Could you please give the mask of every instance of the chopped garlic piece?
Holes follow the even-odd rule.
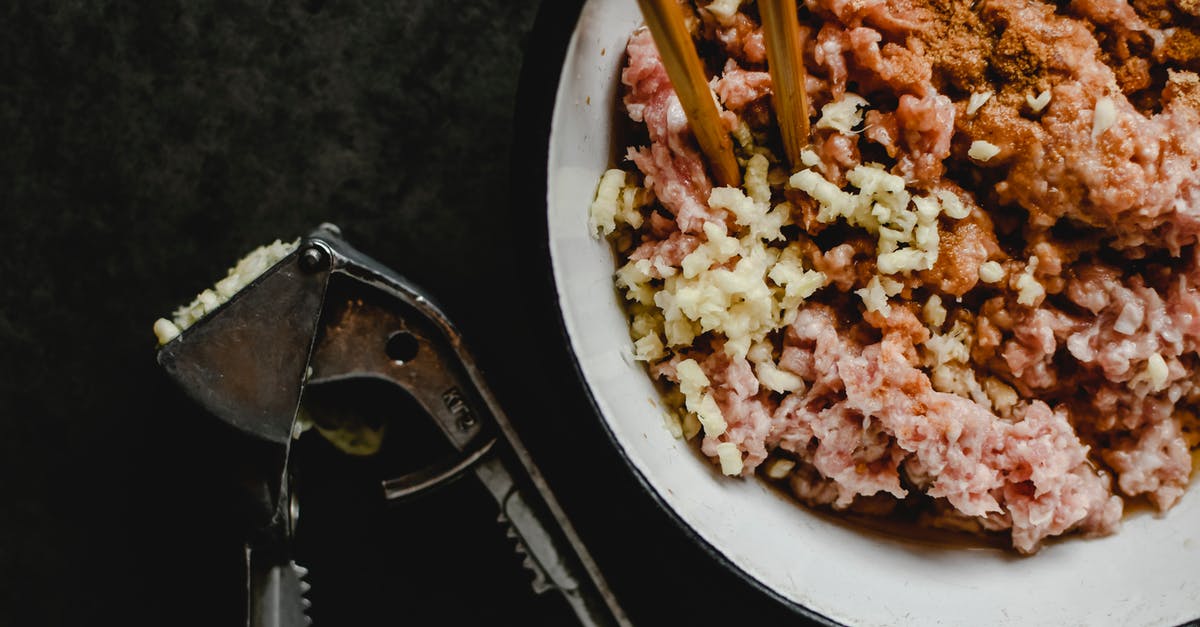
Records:
[[[720,409],[711,393],[704,392],[710,385],[709,380],[695,360],[689,359],[679,362],[676,366],[676,372],[680,387],[680,391],[684,394],[686,409],[696,415],[707,436],[715,437],[724,433],[727,426]]]
[[[989,377],[983,383],[984,389],[991,401],[994,409],[1001,414],[1008,414],[1020,399],[1015,389],[997,378]]]
[[[966,114],[969,116],[973,116],[993,95],[992,90],[980,93],[972,93],[969,99],[966,109]]]
[[[630,327],[633,337],[639,338],[655,331],[662,325],[662,318],[655,310],[635,305],[630,307],[631,312],[634,313],[630,323]]]
[[[769,161],[763,154],[757,153],[750,157],[745,168],[744,185],[748,196],[758,205],[768,205],[771,199],[771,191],[768,176],[770,165]]]
[[[879,271],[885,274],[893,274],[905,270],[923,267],[925,256],[924,251],[913,248],[904,248],[895,251],[878,255],[877,262]]]
[[[941,203],[942,212],[952,219],[965,219],[970,213],[970,208],[963,203],[960,197],[950,190],[940,189],[934,194]]]
[[[643,259],[629,262],[617,270],[615,274],[615,283],[618,288],[625,290],[627,299],[645,305],[650,305],[654,303],[655,293],[650,284],[652,278],[651,273],[653,266],[650,260]]]
[[[1145,368],[1142,373],[1135,377],[1135,381],[1144,381],[1149,384],[1151,390],[1155,392],[1161,391],[1165,388],[1169,374],[1169,369],[1163,357],[1159,354],[1155,353],[1148,358]]]
[[[642,227],[644,219],[639,208],[649,202],[650,196],[649,191],[634,185],[629,185],[623,188],[618,199],[618,210],[616,216],[617,221],[623,222],[635,229]]]
[[[180,329],[172,322],[165,319],[161,318],[156,320],[153,326],[153,330],[157,338],[160,345],[167,343],[176,337],[181,333]]]
[[[723,434],[726,430],[727,424],[720,409],[711,393],[705,393],[701,399],[697,407],[693,410],[704,429],[705,434],[714,437]]]
[[[879,276],[874,276],[866,287],[853,292],[861,298],[868,311],[875,311],[880,313],[885,316],[890,315],[890,307],[887,301],[887,295],[880,283]]]
[[[635,341],[634,344],[635,349],[634,358],[640,361],[655,361],[665,356],[663,344],[657,333],[652,332]]]
[[[954,362],[965,364],[970,363],[970,349],[973,342],[973,335],[970,327],[961,321],[956,321],[950,330],[944,334],[933,334],[923,344],[927,352],[927,365],[933,366]]]
[[[1023,305],[1032,306],[1041,298],[1045,295],[1045,289],[1033,276],[1038,264],[1037,256],[1031,256],[1026,267],[1025,271],[1018,276],[1015,287],[1018,291],[1018,295],[1017,302]]]
[[[731,258],[737,253],[739,244],[737,239],[727,235],[724,226],[715,222],[706,222],[702,228],[708,240],[685,257],[681,263],[684,279],[692,279],[697,277],[715,263],[720,264],[725,262]]]
[[[769,360],[765,360],[755,364],[755,373],[757,378],[762,385],[775,392],[781,393],[796,392],[804,389],[804,381],[798,375],[778,368],[776,364]]]
[[[996,283],[1003,279],[1004,273],[1002,266],[997,261],[986,261],[979,266],[979,279],[985,283]]]
[[[686,398],[697,397],[706,388],[710,386],[710,381],[704,373],[697,362],[693,359],[687,359],[679,362],[676,366],[676,373],[681,391]]]
[[[736,445],[730,442],[722,442],[715,447],[720,464],[722,473],[731,476],[736,476],[742,473],[744,466],[742,456]]]
[[[830,222],[841,216],[846,216],[849,221],[851,216],[856,216],[859,203],[858,195],[843,191],[816,172],[810,169],[806,169],[794,173],[789,179],[788,186],[805,191],[821,205],[817,220],[824,222]]]
[[[747,352],[746,359],[755,364],[771,360],[774,352],[773,344],[767,340],[761,340],[754,343]]]
[[[709,4],[704,8],[708,11],[724,26],[730,25],[740,6],[742,0],[715,0]]]
[[[942,305],[942,300],[939,295],[933,294],[929,298],[923,308],[922,312],[924,320],[926,324],[936,329],[940,328],[944,323],[947,317],[947,309]]]
[[[1093,121],[1092,138],[1096,139],[1111,127],[1116,121],[1117,117],[1117,113],[1115,105],[1112,99],[1108,97],[1104,97],[1097,101],[1093,114]]]
[[[904,284],[901,282],[886,276],[880,276],[879,279],[885,294],[890,297],[898,294],[904,289]]]
[[[976,140],[972,142],[968,152],[969,157],[978,161],[986,162],[1000,153],[1000,148],[992,143],[982,140]]]
[[[1049,103],[1051,99],[1051,91],[1048,89],[1043,91],[1036,97],[1026,95],[1026,101],[1030,108],[1035,113],[1040,113]]]
[[[968,365],[956,363],[939,364],[932,367],[930,379],[932,387],[937,391],[954,394],[969,399],[986,408],[992,409],[991,400],[977,380],[974,369]]]
[[[801,161],[803,165],[810,168],[822,165],[822,163],[818,155],[813,150],[806,148],[801,151]]]
[[[765,470],[765,474],[772,479],[782,479],[788,475],[795,466],[795,461],[784,458],[776,458],[767,463]]]
[[[830,128],[846,134],[852,134],[854,127],[862,123],[863,119],[862,109],[869,105],[868,101],[859,95],[847,92],[843,95],[842,99],[825,105],[821,111],[821,116],[814,127],[819,128]]]
[[[595,197],[589,208],[589,229],[595,238],[600,234],[607,235],[612,233],[616,229],[615,218],[618,208],[618,198],[626,179],[626,173],[619,169],[609,169],[602,176],[598,185]]]

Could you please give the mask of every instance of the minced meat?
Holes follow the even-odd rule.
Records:
[[[648,31],[639,29],[628,42],[621,106],[650,141],[628,149],[625,203],[601,213],[622,260],[616,283],[628,298],[637,356],[664,385],[682,434],[700,434],[700,449],[730,474],[750,474],[761,466],[808,504],[885,515],[900,506],[921,508],[929,525],[1010,534],[1013,548],[1029,554],[1054,535],[1114,533],[1127,500],[1144,497],[1163,511],[1175,505],[1188,485],[1200,432],[1196,376],[1200,338],[1200,53],[1196,3],[1189,0],[1077,0],[1058,4],[1027,0],[808,0],[801,9],[813,133],[801,164],[784,164],[773,116],[762,31],[754,5],[692,6],[688,22],[713,75],[714,93],[746,174],[743,189],[715,188]]]

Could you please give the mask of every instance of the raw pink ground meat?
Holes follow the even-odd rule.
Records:
[[[1070,532],[1106,535],[1119,527],[1124,497],[1144,496],[1164,511],[1176,503],[1188,485],[1200,430],[1194,411],[1200,398],[1195,372],[1200,363],[1200,106],[1199,59],[1164,50],[1171,38],[1200,32],[1176,5],[1122,0],[1075,0],[1066,7],[1028,0],[807,0],[802,15],[813,112],[851,90],[872,103],[859,133],[814,128],[812,148],[821,161],[817,171],[837,185],[869,153],[916,190],[949,189],[971,210],[968,218],[940,224],[939,260],[932,270],[897,278],[905,285],[886,318],[847,296],[875,276],[875,240],[845,228],[830,239],[815,219],[816,203],[800,192],[787,191],[805,264],[826,274],[826,286],[800,307],[786,331],[772,338],[778,367],[803,379],[803,390],[779,395],[760,384],[749,360],[726,356],[723,336],[710,333],[649,367],[653,376],[673,382],[680,359],[694,358],[708,377],[728,426],[721,436],[703,438],[701,451],[715,457],[717,444],[731,441],[741,450],[746,474],[776,454],[798,462],[787,481],[795,495],[809,504],[890,511],[895,504],[923,498],[933,523],[1008,533],[1019,552],[1035,552],[1044,539]],[[628,156],[661,206],[636,233],[638,245],[627,257],[676,266],[704,241],[704,221],[732,223],[729,215],[706,205],[712,185],[649,35],[644,29],[631,36],[623,79],[628,116],[648,130],[649,146],[630,147]],[[714,89],[731,129],[743,119],[758,133],[771,134],[770,82],[756,13],[740,13],[723,25],[701,8],[696,32],[728,56],[708,60],[717,73]],[[919,348],[932,332],[917,317],[927,296],[939,294],[948,311],[945,328],[958,321],[974,331],[970,363],[979,380],[991,377],[1015,388],[1019,401],[1002,416],[972,399],[935,390]],[[1118,115],[1111,127],[1093,137],[1094,112],[1100,99],[1109,97]],[[1046,292],[1031,305],[1018,302],[1019,277],[1028,270]],[[974,139],[998,145],[1000,154],[983,163],[965,157]],[[1001,263],[1005,279],[991,286],[979,282],[979,266],[987,260]],[[982,108],[968,116],[966,87],[995,94]],[[1049,89],[1051,101],[1041,113],[1031,112],[1025,100]],[[1147,364],[1160,357],[1167,366],[1164,381],[1150,379]]]
[[[623,101],[632,121],[645,123],[650,133],[651,146],[629,149],[629,157],[644,175],[645,182],[665,208],[674,215],[681,230],[690,233],[700,232],[704,221],[719,219],[718,213],[707,206],[707,199],[712,187],[699,153],[691,141],[685,117],[648,30],[641,30],[631,38],[627,50],[630,61],[622,73],[622,83],[630,88]]]
[[[734,112],[740,112],[750,103],[760,99],[771,93],[771,79],[769,73],[761,71],[748,71],[739,67],[735,60],[731,59],[727,62],[722,74],[716,84],[714,90],[727,109]]]

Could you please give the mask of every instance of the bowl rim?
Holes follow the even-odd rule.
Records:
[[[557,330],[560,342],[554,350],[570,362],[574,375],[562,375],[562,381],[572,379],[589,406],[615,450],[642,488],[669,520],[725,570],[804,619],[823,625],[840,625],[844,624],[793,599],[756,577],[705,537],[700,528],[692,527],[654,486],[654,482],[638,466],[604,413],[592,384],[585,376],[582,360],[570,335],[551,252],[549,209],[555,205],[550,197],[550,143],[559,92],[566,70],[567,53],[577,38],[579,21],[588,0],[562,0],[543,3],[529,37],[520,78],[514,118],[514,154],[532,167],[512,172],[510,192],[539,214],[533,219],[534,241],[522,248],[527,260],[536,264],[542,274],[534,286],[537,305]],[[1200,625],[1200,616],[1184,619],[1179,625]]]

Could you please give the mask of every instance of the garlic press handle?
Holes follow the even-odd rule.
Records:
[[[416,494],[469,472],[483,483],[500,509],[501,520],[509,524],[528,567],[535,573],[534,590],[540,592],[553,589],[562,593],[582,624],[590,626],[629,625],[628,620],[477,368],[456,328],[431,300],[403,278],[345,244],[335,233],[318,231],[304,242],[300,255],[329,264],[333,271],[326,294],[323,318],[310,363],[310,383],[367,377],[386,379],[410,393],[459,452],[455,459],[384,483],[385,492],[394,499]]]
[[[442,330],[411,303],[354,280],[334,274],[327,291],[323,320],[310,362],[309,385],[359,378],[372,378],[385,380],[405,390],[435,423],[457,451],[455,455],[431,466],[384,482],[385,496],[391,500],[406,498],[455,480],[491,451],[496,439],[485,427],[491,422],[481,418],[466,397],[473,393],[473,386],[442,339]]]

